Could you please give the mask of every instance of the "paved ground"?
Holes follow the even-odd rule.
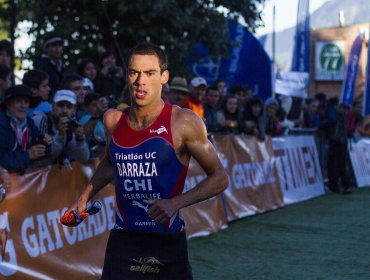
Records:
[[[247,218],[231,223],[228,229],[206,237],[193,238],[189,242],[189,249],[190,259],[193,269],[194,279],[221,279],[225,280],[234,279],[329,279],[370,279],[370,188],[356,189],[354,193],[349,195],[337,194],[330,194],[311,200],[295,204],[284,208],[260,215]]]

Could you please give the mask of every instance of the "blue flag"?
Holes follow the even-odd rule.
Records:
[[[363,102],[363,115],[365,116],[370,114],[370,39],[369,37],[368,44],[367,63],[366,69],[365,84],[365,88]]]
[[[299,0],[297,16],[297,21],[295,38],[293,54],[292,65],[291,70],[298,72],[305,72],[309,73],[310,69],[310,23],[309,4],[309,0]]]
[[[186,62],[192,72],[196,75],[205,78],[209,84],[213,83],[216,79],[221,79],[225,81],[228,87],[235,85],[249,85],[260,98],[265,99],[272,96],[272,73],[273,69],[271,60],[258,40],[240,24],[233,20],[228,20],[229,36],[231,42],[233,42],[233,48],[230,49],[228,57],[221,57],[216,61],[212,59],[209,51],[200,44],[195,45],[197,57],[193,56],[188,58]]]
[[[363,39],[363,35],[359,34],[355,39],[351,48],[348,61],[342,88],[342,92],[340,101],[345,104],[352,105],[353,98],[355,85],[357,74],[358,66],[362,48],[364,37]]]

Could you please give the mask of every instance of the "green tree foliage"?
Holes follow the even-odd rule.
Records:
[[[183,61],[190,53],[192,44],[199,42],[204,44],[211,52],[214,57],[227,53],[227,49],[232,45],[226,35],[226,17],[243,19],[248,29],[252,31],[262,24],[260,16],[262,5],[265,0],[159,0],[155,1],[137,0],[133,1],[121,0],[78,0],[74,1],[64,0],[55,1],[43,0],[18,1],[19,20],[30,20],[33,24],[28,33],[33,34],[35,39],[31,47],[24,54],[24,58],[35,61],[40,54],[42,38],[45,32],[53,30],[61,32],[66,40],[65,58],[70,68],[74,69],[79,60],[84,57],[91,57],[97,59],[99,46],[115,51],[119,57],[124,58],[128,50],[138,42],[150,41],[164,47],[169,57],[170,70],[174,73],[186,75],[186,71]]]

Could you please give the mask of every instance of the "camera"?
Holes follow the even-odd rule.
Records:
[[[39,144],[47,146],[46,145],[44,141],[44,135],[42,134],[40,134],[36,136],[34,140],[34,145],[39,145]]]
[[[33,142],[34,145],[44,145],[46,148],[45,152],[45,156],[41,158],[41,159],[48,155],[51,151],[51,145],[50,145],[46,143],[45,143],[44,139],[44,135],[42,134],[40,134],[36,136]]]
[[[6,197],[7,192],[7,188],[2,184],[0,186],[0,202],[2,202]]]
[[[75,117],[71,117],[69,120],[69,124],[72,129],[73,129],[79,126],[80,125],[76,118]]]

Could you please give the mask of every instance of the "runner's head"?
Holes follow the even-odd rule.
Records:
[[[167,59],[163,50],[159,47],[150,43],[141,43],[130,50],[127,66],[127,79],[132,99],[132,104],[135,106],[142,107],[147,106],[152,104],[156,107],[161,101],[162,86],[168,82],[169,77],[169,73],[167,69]]]

